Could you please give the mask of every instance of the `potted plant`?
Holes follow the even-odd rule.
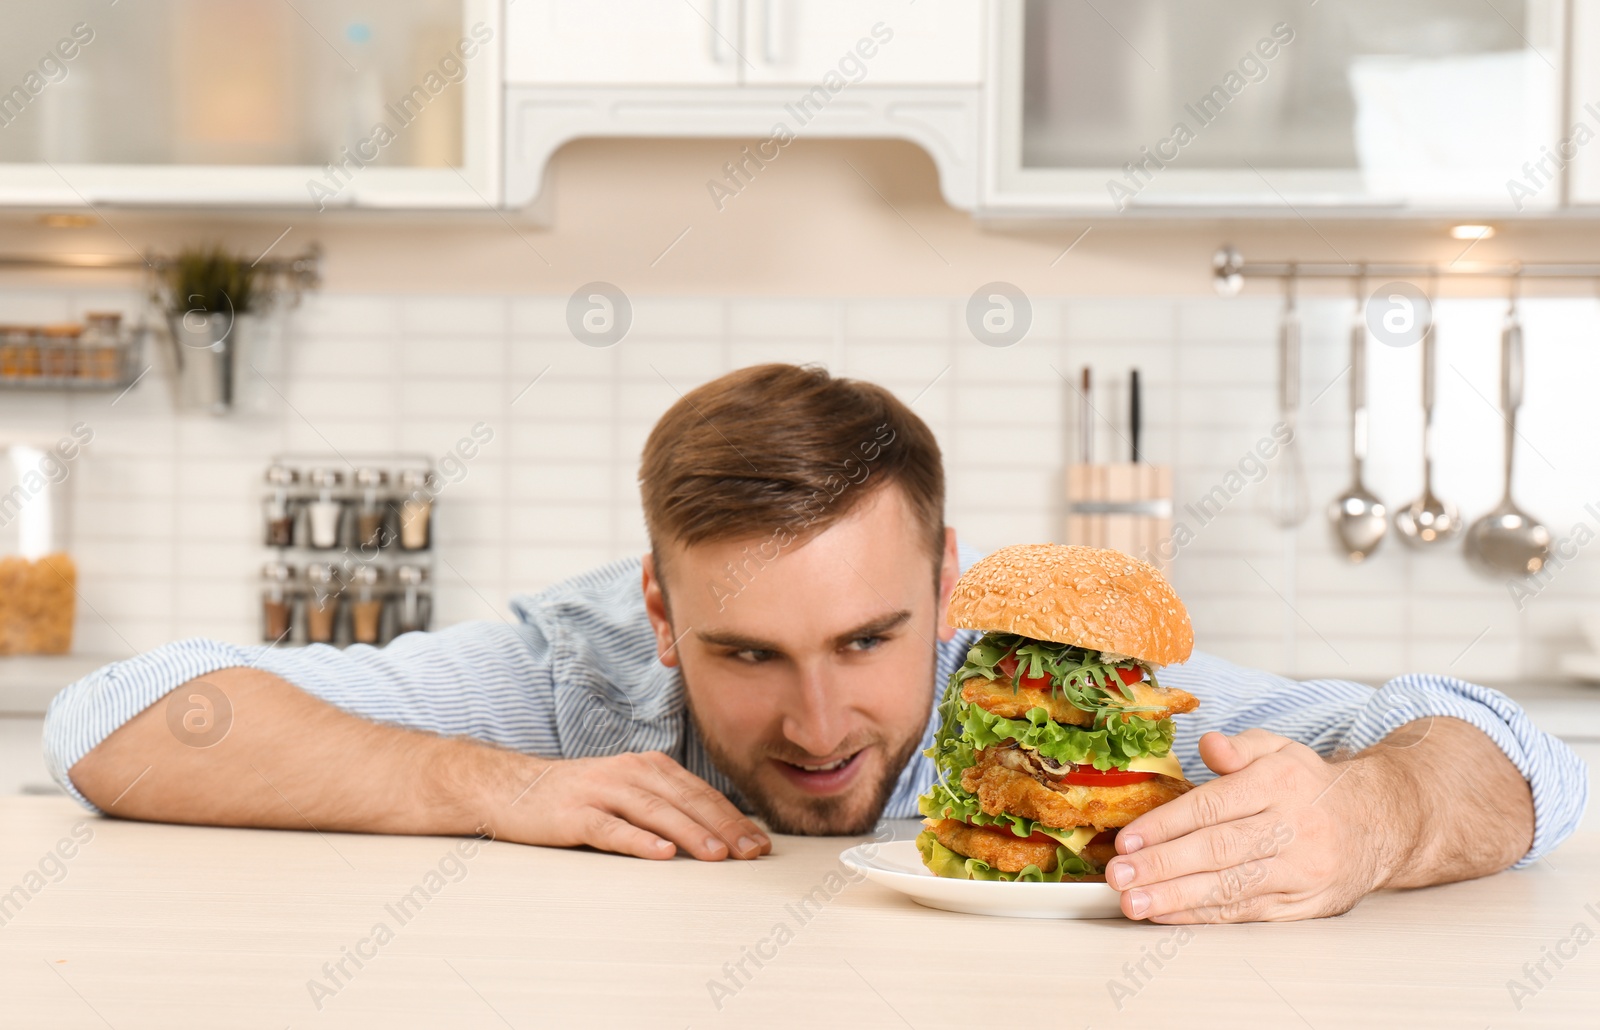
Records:
[[[242,258],[230,254],[219,245],[180,251],[165,268],[167,292],[166,314],[173,342],[173,353],[180,405],[185,401],[218,414],[233,409],[240,348],[240,317],[251,313],[263,299],[258,287],[257,269]]]

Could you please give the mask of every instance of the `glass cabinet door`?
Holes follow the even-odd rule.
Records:
[[[1554,206],[1561,197],[1558,162],[1540,159],[1558,141],[1563,99],[1561,3],[1557,0],[1496,0],[1495,4],[1437,0],[1352,0],[1312,5],[1299,0],[1126,0],[1117,4],[1010,0],[1002,5],[997,32],[997,157],[992,180],[1002,203],[1087,206],[1123,210],[1139,206],[1332,204],[1521,210]]]
[[[115,188],[99,170],[118,168],[129,186],[163,183],[180,190],[178,168],[216,169],[210,181],[195,175],[189,185],[201,193],[218,183],[284,183],[302,203],[315,198],[307,184],[313,171],[335,165],[357,182],[328,182],[337,203],[380,185],[405,183],[394,171],[434,169],[449,176],[480,161],[482,98],[498,75],[498,19],[473,17],[499,4],[458,0],[332,0],[295,4],[276,0],[168,0],[110,5],[101,0],[58,0],[9,6],[0,42],[0,166],[12,182],[63,180],[80,192],[115,200]],[[260,174],[270,169],[302,169],[297,190],[291,178]]]

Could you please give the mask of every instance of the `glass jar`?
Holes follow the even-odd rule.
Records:
[[[269,562],[263,567],[262,574],[262,638],[266,643],[275,644],[287,638],[291,632],[293,602],[291,594],[291,585],[294,575],[293,567],[281,562]]]
[[[285,548],[293,545],[295,514],[295,503],[290,496],[290,491],[298,485],[300,478],[298,470],[280,465],[272,465],[266,469],[265,480],[273,490],[263,503],[263,514],[265,525],[265,544],[270,547]]]
[[[351,615],[351,635],[353,642],[374,645],[380,642],[384,600],[379,588],[383,578],[381,568],[365,565],[355,569],[351,579],[355,597],[350,603]]]
[[[317,498],[307,504],[309,546],[319,549],[331,549],[338,546],[344,504],[332,494],[343,485],[343,475],[339,470],[321,468],[310,471],[310,484],[318,493]]]
[[[58,324],[42,327],[39,342],[40,376],[56,379],[73,378],[76,374],[76,362],[77,342],[84,328],[77,324]]]
[[[80,378],[112,383],[119,379],[122,373],[120,355],[122,314],[118,312],[86,312],[85,317],[85,330],[80,340],[76,375]]]
[[[427,630],[431,619],[431,600],[426,591],[426,569],[417,566],[403,565],[397,568],[396,575],[401,588],[397,604],[396,633],[402,633]]]
[[[305,605],[306,619],[306,634],[308,642],[331,644],[335,639],[341,587],[336,567],[330,564],[317,564],[306,567],[308,594]]]
[[[399,511],[400,533],[400,548],[407,551],[417,551],[427,549],[431,542],[431,519],[434,495],[437,491],[438,478],[430,471],[419,469],[405,469],[399,474],[399,486],[403,496]]]
[[[386,526],[386,511],[382,494],[387,491],[389,480],[388,472],[381,469],[363,468],[356,471],[354,481],[361,494],[357,511],[357,532],[358,546],[365,549],[377,550],[390,543],[390,534]]]

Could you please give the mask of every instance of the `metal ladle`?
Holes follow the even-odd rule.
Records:
[[[1505,424],[1504,495],[1495,508],[1472,524],[1465,537],[1466,557],[1482,571],[1497,576],[1529,576],[1540,572],[1548,558],[1551,541],[1549,530],[1517,507],[1512,498],[1512,480],[1517,411],[1521,404],[1523,380],[1523,334],[1517,312],[1517,299],[1514,279],[1509,306],[1501,336],[1501,402]]]
[[[1328,515],[1337,543],[1352,563],[1360,563],[1377,548],[1386,532],[1388,513],[1382,501],[1366,489],[1363,482],[1363,469],[1368,440],[1368,425],[1365,401],[1366,377],[1366,327],[1362,303],[1364,277],[1357,280],[1355,317],[1352,324],[1350,339],[1350,379],[1352,483],[1348,490],[1329,505]]]
[[[1461,523],[1458,511],[1454,506],[1441,500],[1433,493],[1432,478],[1434,443],[1433,415],[1437,382],[1437,360],[1436,349],[1437,323],[1430,312],[1430,322],[1423,336],[1423,381],[1422,385],[1424,418],[1423,446],[1424,456],[1424,490],[1422,496],[1395,514],[1395,526],[1401,537],[1408,545],[1419,548],[1445,543],[1461,531]]]

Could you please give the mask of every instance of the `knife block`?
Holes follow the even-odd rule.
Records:
[[[1144,559],[1164,571],[1173,556],[1170,540],[1172,521],[1172,474],[1169,466],[1127,463],[1075,464],[1068,467],[1066,475],[1065,536],[1068,543],[1113,549]]]

